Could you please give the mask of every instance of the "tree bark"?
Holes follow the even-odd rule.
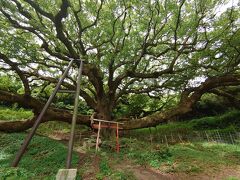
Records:
[[[0,131],[7,132],[19,132],[24,131],[32,127],[34,123],[35,119],[34,117],[33,119],[14,121],[0,121]]]
[[[24,131],[32,127],[36,119],[36,115],[34,118],[25,120],[7,121],[1,121],[0,119],[0,131],[7,132],[19,132]],[[72,119],[72,114],[69,112],[63,112],[65,113],[55,111],[54,113],[47,113],[42,120],[41,123],[44,123],[50,121],[55,121],[71,123]],[[90,126],[90,118],[89,116],[79,115],[77,119],[77,124],[84,124],[88,126]]]
[[[36,116],[32,119],[29,119],[25,121],[20,120],[18,121],[1,121],[0,119],[0,131],[15,132],[23,131],[28,129],[31,128],[36,118],[35,118],[41,111],[44,105],[44,103],[32,97],[11,93],[6,91],[0,90],[0,101],[3,101],[11,103],[17,103],[21,106],[27,108],[33,109],[34,115]],[[72,117],[72,112],[68,110],[60,109],[54,107],[50,107],[46,113],[42,121],[42,122],[53,121],[58,121],[71,123]],[[90,125],[90,116],[84,115],[78,115],[77,119],[77,123],[80,124]]]
[[[164,111],[155,113],[151,115],[138,119],[131,120],[124,123],[124,129],[133,129],[149,127],[153,127],[170,120],[174,120],[178,118],[178,117],[187,113],[191,111],[193,106],[196,102],[200,100],[201,96],[205,93],[215,88],[223,86],[235,86],[240,84],[240,75],[225,75],[227,76],[222,76],[209,78],[204,81],[201,85],[195,88],[187,89],[181,93],[181,99],[178,105],[175,107],[171,109]]]

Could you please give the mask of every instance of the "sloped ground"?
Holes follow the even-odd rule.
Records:
[[[175,180],[196,179],[240,179],[240,146],[238,145],[211,143],[185,143],[173,145],[168,147],[157,144],[154,144],[146,142],[141,142],[135,139],[122,138],[121,142],[122,148],[120,153],[118,154],[110,147],[114,147],[114,143],[110,142],[103,144],[99,153],[95,154],[93,150],[87,151],[87,153],[80,155],[91,161],[91,163],[87,163],[87,167],[83,161],[79,166],[81,177],[89,179],[137,179],[142,180],[149,179],[153,180],[158,179],[171,179]],[[85,173],[95,166],[99,164],[97,168],[89,173]]]
[[[16,153],[24,139],[26,135],[25,133],[16,133],[8,134],[0,132],[0,179],[10,179],[14,180],[23,179],[54,179],[59,169],[65,166],[67,150],[66,146],[56,141],[50,139],[46,137],[35,136],[32,141],[28,147],[26,152],[21,160],[18,168],[11,168],[9,167]],[[74,152],[73,157],[73,163],[75,167],[78,162],[78,154]]]
[[[167,147],[163,145],[140,141],[136,139],[121,138],[121,152],[117,154],[114,150],[115,143],[111,141],[104,142],[101,147],[101,151],[95,154],[95,147],[91,147],[82,148],[82,140],[88,136],[87,142],[92,142],[90,138],[93,133],[86,132],[81,134],[81,138],[77,137],[73,162],[73,167],[78,167],[78,179],[84,179],[88,180],[95,179],[115,180],[120,179],[132,180],[137,179],[141,180],[170,179],[174,180],[197,179],[195,180],[220,179],[227,180],[240,179],[240,146],[236,145],[209,143],[185,143],[173,145]],[[9,168],[9,164],[23,140],[26,134],[22,133],[14,133],[12,134],[0,133],[0,179],[54,179],[59,168],[64,168],[66,159],[67,151],[66,144],[68,138],[65,131],[64,133],[58,132],[53,132],[59,141],[53,140],[46,137],[36,136],[33,140],[17,169]]]

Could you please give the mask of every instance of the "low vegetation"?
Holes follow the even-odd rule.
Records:
[[[234,168],[240,164],[240,146],[238,145],[207,143],[190,143],[178,144],[167,147],[164,145],[152,144],[134,139],[122,138],[122,151],[118,154],[106,147],[103,147],[99,153],[95,154],[93,150],[88,151],[85,155],[85,161],[80,163],[78,173],[79,179],[84,176],[93,168],[92,164],[95,163],[97,167],[94,175],[96,179],[103,179],[104,177],[108,177],[112,179],[135,179],[133,172],[118,168],[118,165],[130,163],[147,167],[150,167],[165,173],[199,173],[203,172],[214,173],[217,169],[225,166]],[[65,146],[61,143],[45,137],[36,136],[33,140],[28,150],[17,169],[9,168],[9,165],[13,157],[20,145],[25,135],[24,133],[4,134],[2,132],[0,143],[1,148],[0,165],[0,179],[54,179],[59,168],[64,168],[66,155],[67,151]],[[74,167],[78,167],[79,156],[75,152],[74,154],[73,161]],[[97,164],[91,157],[97,158]],[[80,154],[80,159],[82,159],[84,155]]]
[[[18,133],[8,134],[0,133],[0,179],[54,179],[57,173],[58,169],[65,167],[67,148],[61,143],[50,139],[46,137],[35,136],[32,141],[28,148],[27,152],[22,159],[19,165],[19,168],[9,168],[10,165],[26,134],[24,133]],[[77,166],[78,158],[77,154],[74,152],[73,159],[73,163],[75,167]]]
[[[240,53],[240,15],[239,11],[240,3],[232,0],[180,0],[144,1],[116,1],[38,0],[0,0],[0,149],[0,179],[54,179],[59,168],[64,168],[73,113],[73,109],[78,111],[73,118],[77,121],[75,137],[73,167],[78,168],[78,179],[111,179],[115,180],[152,179],[165,179],[165,175],[173,179],[192,179],[192,174],[197,174],[196,179],[235,179],[240,176]],[[113,127],[102,121],[103,128],[109,128],[100,131],[100,152],[95,152],[96,140],[99,133],[90,127],[90,120],[96,119],[122,122],[119,132],[120,137],[121,153],[116,153],[114,132],[108,129]],[[10,164],[31,127],[35,128],[39,126],[32,141],[26,149],[26,153],[17,168],[10,168]],[[75,98],[79,99],[78,105],[73,108]],[[81,93],[68,93],[80,89]]]
[[[18,108],[14,106],[10,108],[8,107],[0,106],[0,120],[6,120],[10,121],[19,120],[23,120],[28,119],[33,117],[33,114],[31,110],[26,110],[22,108]]]
[[[138,166],[150,168],[163,173],[185,173],[189,174],[210,173],[216,173],[217,170],[223,167],[229,167],[234,168],[240,165],[240,146],[237,144],[233,145],[229,144],[205,142],[200,142],[192,143],[188,142],[171,145],[161,144],[154,142],[141,141],[133,136],[128,138],[121,138],[121,152],[117,154],[114,150],[115,143],[111,142],[104,142],[99,153],[95,153],[94,147],[84,153],[75,152],[73,159],[73,166],[78,168],[78,179],[83,179],[89,176],[96,179],[103,179],[107,177],[111,179],[132,180],[136,179],[133,170],[125,168],[128,165],[132,167]],[[58,169],[65,167],[67,150],[65,141],[58,141],[52,140],[47,137],[56,132],[60,134],[65,134],[69,133],[70,127],[68,123],[52,122],[48,122],[41,125],[38,130],[38,134],[34,138],[20,163],[19,168],[10,168],[9,166],[17,150],[25,137],[26,133],[11,133],[13,134],[0,133],[0,179],[55,179]],[[197,130],[214,130],[219,129],[223,131],[239,131],[239,111],[234,110],[221,115],[197,119],[175,123],[171,123],[159,126],[155,128],[134,130],[135,134],[146,136],[152,133],[154,137],[154,132],[160,133],[189,132]],[[4,120],[14,120],[7,115],[14,114],[16,119],[22,118],[25,119],[32,115],[31,111],[14,108],[8,109],[1,106],[0,114],[4,115]],[[78,126],[77,133],[90,132],[88,128],[84,126]],[[233,175],[225,178],[228,179],[237,179]],[[78,142],[77,145],[82,144]]]
[[[240,111],[238,110],[233,110],[229,111],[224,114],[213,116],[208,116],[196,119],[188,120],[189,121],[176,122],[172,122],[165,124],[160,125],[154,128],[146,128],[130,131],[133,133],[132,134],[144,136],[150,134],[148,133],[154,134],[159,133],[163,134],[180,133],[190,133],[194,131],[210,130],[229,131],[238,131],[240,128]]]
[[[139,164],[146,166],[150,166],[165,172],[199,172],[204,171],[208,169],[208,167],[214,167],[216,168],[225,165],[229,166],[233,165],[240,165],[240,145],[235,145],[216,143],[209,143],[205,142],[199,143],[186,143],[176,144],[168,147],[164,145],[145,143],[147,142],[142,142],[135,139],[124,139],[123,143],[125,147],[122,152],[127,157]]]

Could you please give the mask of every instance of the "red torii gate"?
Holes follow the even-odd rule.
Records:
[[[122,123],[114,121],[110,121],[99,119],[91,118],[91,125],[93,129],[98,129],[97,137],[96,142],[96,151],[100,150],[99,149],[99,140],[101,127],[102,128],[116,129],[116,152],[119,152],[120,151],[119,138],[119,129],[123,129],[122,125],[125,123]]]

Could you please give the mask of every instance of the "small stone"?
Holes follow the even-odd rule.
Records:
[[[59,169],[59,170],[56,176],[56,180],[75,180],[76,178],[77,173],[77,169]]]

